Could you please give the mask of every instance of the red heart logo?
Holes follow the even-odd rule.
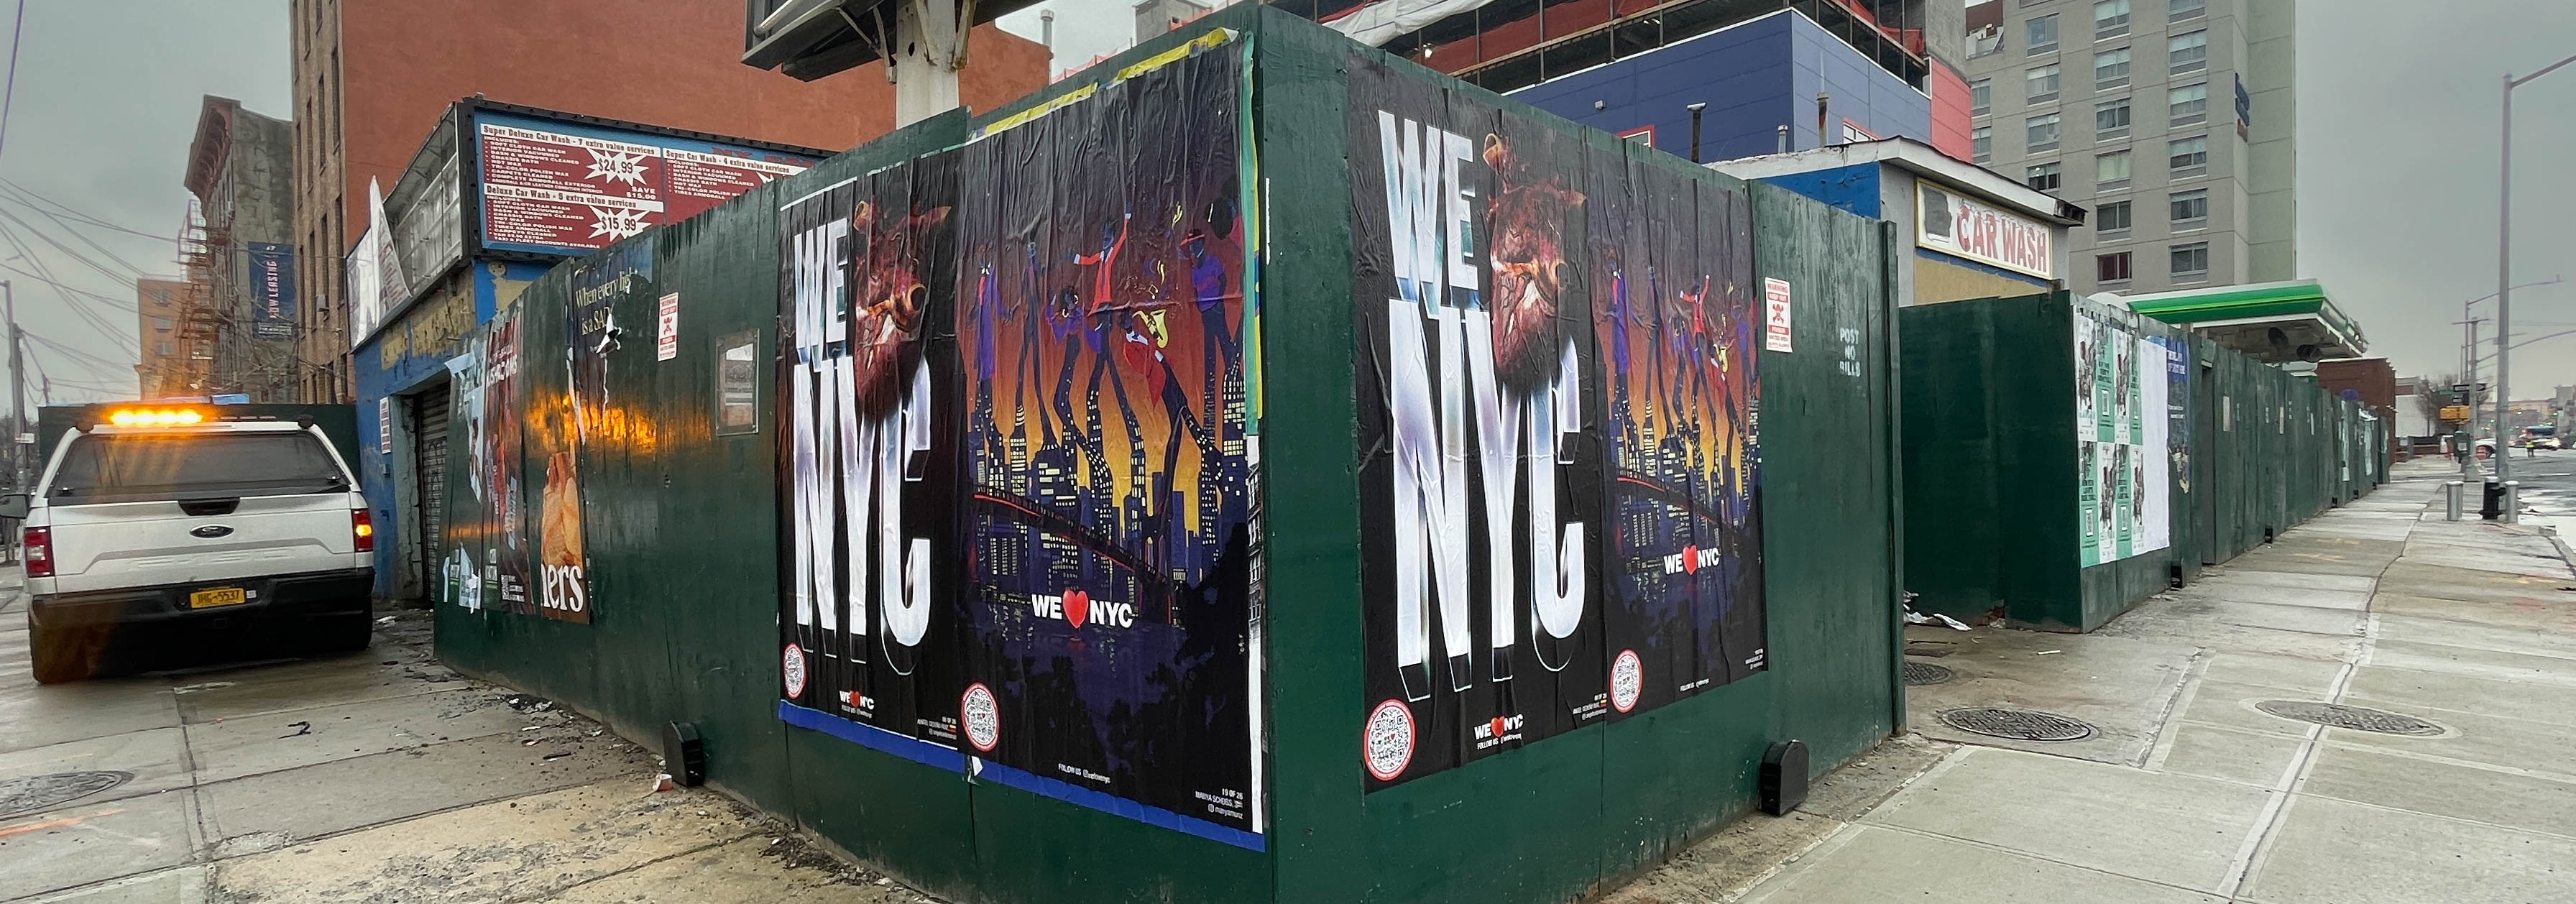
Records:
[[[1499,739],[1504,736],[1505,728],[1505,719],[1499,716],[1492,719],[1491,724],[1491,733],[1492,737]]]
[[[1084,590],[1072,590],[1062,595],[1062,606],[1064,615],[1069,624],[1079,629],[1087,619],[1091,601]]]
[[[1686,546],[1682,552],[1683,566],[1686,572],[1695,575],[1696,570],[1699,566],[1699,552],[1696,545]]]

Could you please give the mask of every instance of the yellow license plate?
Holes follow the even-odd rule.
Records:
[[[191,608],[206,608],[241,604],[247,601],[244,588],[214,588],[193,592],[188,601]]]

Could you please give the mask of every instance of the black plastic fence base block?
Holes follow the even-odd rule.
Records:
[[[1771,744],[1763,758],[1759,774],[1759,806],[1764,813],[1775,816],[1784,815],[1802,805],[1808,795],[1809,777],[1809,753],[1806,745],[1796,740],[1785,740]]]
[[[678,785],[692,787],[701,785],[705,778],[705,759],[703,743],[692,722],[671,722],[666,724],[663,734],[662,750],[666,769]]]

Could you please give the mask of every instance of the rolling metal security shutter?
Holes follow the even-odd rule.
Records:
[[[448,388],[441,386],[412,396],[411,432],[415,450],[415,484],[419,503],[413,516],[416,528],[411,535],[418,538],[418,558],[425,595],[435,599],[440,592],[441,540],[444,510],[444,486],[446,473],[450,395]]]

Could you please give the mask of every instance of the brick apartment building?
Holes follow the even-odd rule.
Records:
[[[389,191],[428,132],[456,99],[469,96],[661,126],[818,148],[850,148],[893,128],[893,90],[879,62],[810,83],[741,65],[741,8],[702,0],[418,0],[401,4],[291,0],[297,298],[302,300],[297,354],[303,397],[309,401],[348,401],[353,387],[342,262],[366,222],[370,179]],[[986,25],[974,30],[959,97],[971,109],[987,109],[1045,85],[1046,50]]]
[[[176,279],[145,278],[137,281],[138,398],[150,400],[179,394],[168,382],[184,373],[178,343],[179,306],[188,287],[186,283]]]
[[[292,266],[291,123],[245,109],[234,99],[206,96],[183,180],[196,203],[179,245],[186,277],[176,332],[177,363],[184,373],[172,394],[188,396],[239,395],[254,403],[291,402],[297,398],[293,296],[283,283]]]
[[[2403,459],[2398,453],[2402,445],[2399,441],[2399,381],[2390,362],[2386,358],[2333,359],[2318,363],[2315,375],[2320,386],[2340,397],[2356,399],[2364,405],[2367,411],[2378,418],[2377,425],[2386,440],[2391,462]]]

